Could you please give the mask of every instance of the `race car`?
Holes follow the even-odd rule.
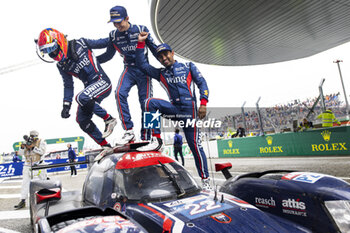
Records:
[[[318,173],[281,170],[274,170],[248,173],[236,176],[232,176],[228,170],[232,167],[231,163],[215,163],[216,171],[222,171],[226,179],[219,191],[236,196],[260,209],[277,221],[284,219],[304,227],[312,232],[328,233],[332,232],[350,232],[350,184],[343,180],[332,176]]]
[[[133,231],[163,232],[270,232],[312,232],[308,229],[288,219],[276,218],[241,199],[226,193],[221,192],[204,190],[199,186],[187,170],[176,161],[158,151],[141,152],[131,151],[126,151],[105,156],[93,164],[87,175],[81,192],[62,192],[62,187],[53,181],[38,181],[31,185],[31,208],[32,220],[39,232],[56,231],[52,228],[59,223],[64,222],[66,227],[70,227],[69,222],[84,217],[87,208],[97,208],[102,212],[108,210],[108,216],[119,216],[127,220],[129,225],[133,225]],[[38,195],[46,194],[50,197],[46,203],[41,203]],[[96,232],[90,229],[83,232]],[[55,197],[61,192],[61,198]],[[95,228],[101,230],[101,224]],[[95,213],[91,216],[103,215]],[[109,208],[113,208],[114,212]],[[115,232],[111,230],[107,232]]]
[[[133,220],[118,211],[111,208],[102,209],[94,206],[88,206],[82,205],[81,198],[81,193],[77,192],[70,192],[62,193],[61,183],[58,181],[46,181],[39,180],[31,182],[30,189],[31,193],[30,198],[30,213],[32,228],[34,232],[47,233],[58,232],[62,233],[85,232],[110,232],[121,233],[123,232],[138,233],[148,232]]]

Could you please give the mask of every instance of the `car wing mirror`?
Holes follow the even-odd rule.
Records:
[[[232,168],[232,164],[229,162],[225,163],[216,163],[215,166],[215,170],[217,171],[221,171],[227,180],[228,179],[232,177],[232,176],[230,172],[229,171],[230,168]]]
[[[37,204],[42,203],[48,202],[51,201],[56,201],[61,199],[61,189],[58,188],[48,189],[45,188],[40,190],[35,193],[36,199]]]

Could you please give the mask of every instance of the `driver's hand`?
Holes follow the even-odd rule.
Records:
[[[138,38],[138,42],[144,42],[147,38],[149,33],[147,32],[143,32],[145,31],[141,32],[140,31]]]
[[[205,118],[207,109],[205,105],[200,105],[198,112],[198,115],[200,119],[201,119]]]

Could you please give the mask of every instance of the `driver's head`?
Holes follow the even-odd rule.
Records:
[[[45,28],[39,35],[39,37],[37,43],[37,48],[39,53],[43,56],[46,54],[54,60],[59,62],[67,58],[68,47],[68,43],[66,38],[64,34],[52,28]]]
[[[173,65],[175,62],[174,56],[174,52],[169,45],[164,43],[159,45],[156,50],[157,52],[157,57],[161,64],[166,67]]]
[[[123,32],[129,29],[129,17],[126,10],[123,6],[116,6],[110,9],[110,20],[107,22],[112,22],[114,26],[119,30],[117,31]]]

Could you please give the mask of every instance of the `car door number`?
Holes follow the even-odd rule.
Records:
[[[216,202],[212,200],[205,200],[207,201],[203,201],[198,204],[193,203],[185,206],[184,209],[189,210],[187,209],[191,209],[190,214],[190,215],[194,215],[199,214],[203,212],[219,208],[222,206],[220,204],[216,204]]]

